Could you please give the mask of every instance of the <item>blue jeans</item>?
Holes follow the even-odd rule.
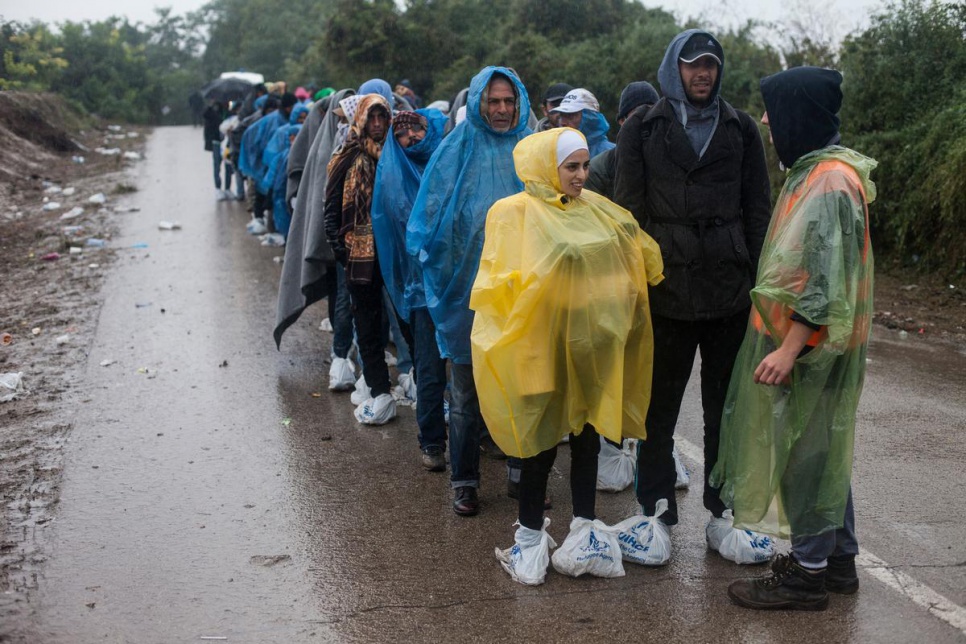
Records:
[[[416,417],[419,430],[418,439],[421,450],[431,447],[445,448],[446,443],[446,430],[444,416],[444,394],[446,386],[446,360],[441,358],[435,335],[435,327],[427,308],[421,308],[411,311],[410,323],[413,337],[413,354],[415,370],[417,393]]]
[[[455,488],[467,486],[479,487],[480,440],[483,423],[471,365],[452,364],[451,369],[452,380],[450,418],[450,442],[451,486]]]
[[[817,535],[801,537],[792,536],[792,552],[798,561],[815,566],[822,564],[830,556],[854,556],[858,554],[859,549],[855,531],[855,522],[852,493],[850,488],[846,507],[843,527]]]
[[[337,282],[337,291],[335,309],[335,318],[330,321],[333,327],[333,342],[332,351],[337,358],[347,358],[353,341],[353,323],[350,298],[346,284],[344,267],[337,262],[336,266]]]
[[[212,141],[211,144],[212,148],[213,168],[213,173],[214,183],[217,190],[220,190],[222,186],[221,177],[222,152],[220,141]]]

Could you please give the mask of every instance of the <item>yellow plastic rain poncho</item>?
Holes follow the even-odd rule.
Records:
[[[750,292],[754,306],[744,341],[737,358],[724,408],[718,461],[711,475],[712,485],[721,487],[721,499],[734,510],[734,526],[784,537],[813,535],[842,527],[850,487],[856,410],[863,383],[872,309],[873,260],[869,236],[867,204],[875,198],[875,187],[869,176],[877,162],[846,148],[831,146],[801,157],[790,170],[769,229],[759,263],[756,287]],[[797,359],[788,386],[755,385],[753,370],[787,336],[793,311],[823,328],[808,341],[811,350]]]
[[[645,417],[650,399],[653,344],[647,287],[663,280],[663,264],[657,243],[641,230],[629,212],[587,189],[575,200],[562,195],[556,160],[557,140],[562,128],[527,136],[514,148],[515,170],[526,190],[496,202],[488,211],[480,266],[469,303],[476,313],[471,336],[473,370],[482,412],[494,442],[509,456],[529,458],[556,445],[568,433],[580,434],[586,422],[594,426],[599,434],[618,443],[624,437],[645,438]]]

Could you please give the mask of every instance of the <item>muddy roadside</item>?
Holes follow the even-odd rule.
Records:
[[[0,373],[22,373],[28,393],[0,406],[0,491],[5,505],[0,517],[0,640],[31,641],[22,631],[31,614],[31,601],[44,569],[46,530],[57,515],[64,447],[71,437],[73,411],[90,399],[88,385],[82,380],[103,299],[103,280],[115,258],[124,253],[150,253],[151,249],[119,248],[111,242],[126,213],[125,195],[135,190],[136,160],[124,158],[124,152],[143,154],[147,130],[81,119],[51,98],[41,122],[18,116],[21,122],[13,122],[7,117],[25,105],[35,110],[37,97],[27,96],[17,105],[0,104],[0,269],[4,278],[0,311],[0,332],[12,335],[10,344],[0,347]],[[897,336],[903,331],[907,342],[940,342],[966,347],[966,301],[960,288],[964,285],[897,271],[880,263],[876,289],[876,334]],[[185,150],[184,154],[202,154],[200,129],[197,149]],[[105,194],[105,204],[92,203],[89,197]],[[60,205],[44,211],[45,199]],[[33,131],[47,133],[34,140],[28,136]],[[119,151],[111,154],[98,153],[97,148]],[[83,212],[64,218],[79,207]]]

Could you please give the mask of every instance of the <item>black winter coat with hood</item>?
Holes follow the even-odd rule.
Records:
[[[677,64],[681,49],[689,37],[701,31],[690,30],[679,35],[668,48],[658,76],[665,96],[649,110],[636,110],[622,126],[618,138],[614,201],[631,211],[643,229],[660,244],[664,263],[665,281],[650,291],[650,308],[655,315],[682,320],[705,320],[729,317],[750,306],[749,290],[754,286],[757,263],[770,218],[770,187],[762,141],[755,121],[745,113],[737,110],[718,96],[723,68],[722,63],[712,96],[719,113],[709,142],[701,158],[694,150],[679,117],[681,101],[687,101]]]

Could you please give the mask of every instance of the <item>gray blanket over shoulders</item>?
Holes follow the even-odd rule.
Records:
[[[335,146],[339,118],[330,109],[322,120],[309,150],[300,182],[286,246],[279,288],[274,338],[278,348],[285,330],[295,322],[306,308],[327,295],[325,274],[334,268],[334,256],[324,233],[324,199],[328,164]],[[330,105],[338,105],[340,100],[354,93],[353,89],[344,89],[333,95]]]

